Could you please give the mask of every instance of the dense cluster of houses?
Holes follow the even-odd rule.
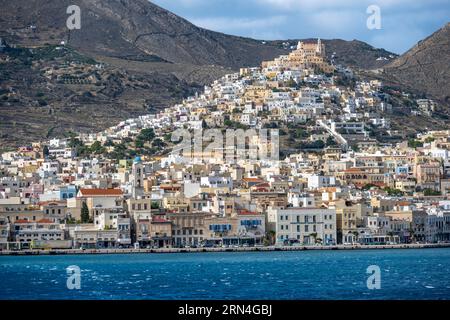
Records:
[[[329,64],[325,58],[325,49],[320,40],[316,43],[300,43],[292,53],[264,63],[259,68],[246,68],[217,80],[203,92],[157,114],[127,120],[100,133],[79,135],[79,139],[88,146],[98,142],[106,149],[105,154],[80,157],[68,139],[54,139],[2,154],[0,158],[0,249],[46,248],[100,248],[292,245],[375,244],[450,241],[450,131],[432,131],[417,136],[413,143],[381,144],[369,137],[367,129],[374,126],[389,129],[389,121],[382,116],[393,108],[379,81],[358,81],[353,89],[335,84],[335,73],[352,78],[352,70]],[[212,151],[192,154],[188,157],[174,153],[120,160],[109,159],[106,153],[126,139],[134,139],[144,129],[152,128],[156,137],[163,137],[178,128],[189,130],[226,127],[227,123],[238,124],[246,128],[263,129],[269,124],[290,125],[309,123],[320,132],[311,136],[312,140],[331,139],[337,143],[313,153],[305,149],[281,158],[259,160],[240,154],[231,162]],[[435,105],[428,101],[420,101],[421,110],[431,112]]]

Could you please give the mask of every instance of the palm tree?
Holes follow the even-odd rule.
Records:
[[[359,234],[359,232],[355,230],[356,231],[352,231],[351,234],[353,234],[355,238],[355,242],[358,242]]]
[[[392,242],[393,242],[392,239],[394,236],[394,232],[390,231],[389,233],[388,231],[389,241]]]
[[[87,205],[86,202],[84,202],[82,203],[81,216],[81,222],[84,223],[88,223],[90,219],[90,217],[89,210]]]
[[[317,235],[319,235],[315,232],[313,233],[311,233],[310,236],[312,236],[314,239],[314,243],[317,243]]]
[[[268,232],[267,231],[266,237],[269,243],[270,244],[274,244],[276,241],[276,232],[272,230]]]
[[[415,239],[414,229],[412,228],[409,229],[410,238],[410,242],[413,243]]]

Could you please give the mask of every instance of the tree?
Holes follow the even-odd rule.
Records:
[[[411,228],[408,230],[410,238],[409,242],[412,243],[414,243],[416,240],[415,234],[415,230],[412,228]]]
[[[83,142],[74,136],[71,136],[70,140],[68,144],[68,145],[70,148],[74,148],[85,145],[83,143]]]
[[[89,149],[90,152],[94,154],[101,154],[105,152],[106,151],[104,147],[102,145],[100,141],[95,141],[91,146]]]
[[[136,140],[135,143],[135,147],[138,148],[143,148],[144,146],[144,141],[140,140]]]
[[[89,223],[90,217],[89,210],[86,203],[84,202],[83,201],[81,212],[81,222],[84,223]]]
[[[158,148],[162,148],[166,146],[166,145],[167,144],[160,139],[158,138],[154,140],[152,144],[152,146]]]
[[[325,147],[325,143],[321,140],[316,140],[316,141],[308,143],[302,143],[300,144],[300,148],[305,149],[323,149]]]
[[[409,141],[408,139],[408,147],[416,149],[417,148],[423,147],[423,143],[420,141],[414,139],[410,139]]]
[[[113,141],[108,139],[104,144],[105,147],[114,147],[114,143]]]
[[[152,202],[151,205],[151,209],[155,209],[155,210],[160,208],[159,203],[157,202]]]
[[[294,130],[294,129],[296,130],[292,133],[291,134],[293,138],[301,140],[309,137],[310,135],[307,130],[306,130],[303,128],[295,128],[295,127],[291,129]]]
[[[168,133],[164,135],[164,141],[168,142],[172,142],[171,141],[172,134],[170,133]]]
[[[437,191],[430,189],[425,189],[424,192],[424,196],[439,196],[442,194],[438,191]]]
[[[297,87],[297,83],[291,78],[286,82],[286,86],[289,87],[293,88]]]
[[[137,138],[138,140],[142,140],[146,142],[150,142],[151,141],[155,138],[155,134],[153,129],[151,128],[147,129],[145,129],[141,130],[141,131]]]
[[[335,141],[332,136],[329,136],[326,141],[326,145],[329,146],[335,146],[337,145]]]
[[[392,242],[393,242],[393,238],[395,234],[393,234],[395,233],[391,231],[387,234],[389,237],[389,241]]]
[[[310,236],[313,237],[314,241],[314,243],[317,243],[317,238],[318,234],[314,232],[315,233],[311,233]]]
[[[367,184],[365,184],[362,188],[362,190],[369,190],[375,187],[376,188],[377,186],[373,184],[369,183]]]
[[[45,145],[43,149],[43,154],[44,158],[47,158],[49,155],[49,149],[47,145]]]
[[[83,157],[89,154],[90,153],[90,149],[84,145],[84,143],[79,139],[74,136],[73,135],[70,139],[68,146],[75,149],[76,153],[78,156]]]
[[[403,196],[404,193],[401,190],[388,187],[386,187],[385,186],[384,191],[386,191],[389,196]]]
[[[269,244],[275,244],[276,240],[276,235],[275,231],[271,230],[270,231],[266,233],[266,239],[267,239]]]

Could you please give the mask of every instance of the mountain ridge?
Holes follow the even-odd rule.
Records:
[[[420,41],[408,51],[384,67],[384,71],[385,75],[398,83],[422,94],[438,100],[450,106],[450,23],[448,23],[426,38]]]
[[[49,0],[0,0],[3,11],[0,17],[0,35],[11,45],[24,48],[19,55],[6,57],[13,60],[0,65],[3,75],[0,79],[0,107],[2,111],[0,129],[1,144],[11,146],[65,134],[70,130],[87,132],[94,129],[104,129],[111,123],[155,111],[178,102],[221,76],[247,66],[258,66],[263,61],[288,53],[298,40],[265,41],[223,34],[198,27],[186,20],[146,0],[60,0],[56,2]],[[380,69],[397,56],[383,49],[377,49],[359,40],[349,41],[334,39],[324,41],[329,59],[334,59],[336,63],[359,69]],[[42,71],[58,73],[73,61],[73,55],[83,57],[82,62],[92,59],[102,67],[96,70],[88,64],[82,64],[77,70],[64,72],[59,80],[52,79]],[[69,32],[66,26],[66,8],[73,3],[81,7],[81,29]],[[85,84],[86,80],[72,79],[70,72],[79,72],[93,82]],[[61,41],[65,42],[64,51],[58,51]],[[27,49],[34,52],[30,57]]]
[[[81,29],[69,32],[65,25],[67,17],[66,8],[74,1],[68,0],[61,0],[56,3],[48,0],[18,0],[13,2],[1,0],[6,13],[0,19],[0,25],[3,30],[10,29],[12,34],[16,34],[16,42],[26,45],[33,45],[45,43],[58,44],[64,40],[70,45],[83,53],[123,58],[137,57],[137,61],[144,55],[152,55],[173,63],[182,63],[208,65],[218,65],[236,70],[241,67],[256,66],[264,60],[270,60],[278,56],[289,52],[289,47],[282,45],[287,41],[266,41],[230,35],[198,27],[186,20],[146,0],[78,0],[75,4],[79,5],[81,10]],[[381,67],[380,63],[375,62],[376,56],[370,53],[380,52],[386,56],[389,52],[374,48],[362,42],[336,40],[323,40],[331,52],[338,51],[338,56],[344,56],[349,53],[348,46],[357,48],[357,58],[374,57],[372,64],[366,65],[357,64],[359,59],[351,58],[359,67],[366,68]],[[37,32],[20,32],[20,28],[34,24]],[[343,52],[339,52],[342,45],[347,46]],[[297,40],[289,40],[291,45],[295,45]],[[41,19],[50,15],[53,20]],[[114,38],[114,44],[109,40]]]

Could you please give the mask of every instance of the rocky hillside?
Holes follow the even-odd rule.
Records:
[[[385,67],[385,75],[389,77],[395,82],[418,92],[426,95],[450,106],[450,23],[447,23],[445,26],[434,33],[430,36],[416,44],[413,48]]]
[[[186,20],[146,0],[61,0],[57,1],[45,0],[0,0],[3,10],[0,20],[1,29],[13,42],[28,46],[38,46],[46,43],[58,45],[63,40],[72,47],[86,54],[155,62],[167,62],[198,65],[216,65],[236,69],[246,66],[257,66],[264,60],[270,60],[289,51],[291,45],[295,45],[298,40],[288,41],[263,41],[227,35],[197,27]],[[337,62],[365,68],[379,67],[387,63],[390,53],[381,49],[376,49],[360,41],[329,40],[325,42],[329,54],[336,53]],[[81,29],[69,32],[66,26],[67,15],[66,10],[70,4],[77,4],[81,10]]]
[[[0,149],[6,147],[66,134],[70,131],[89,131],[103,129],[120,120],[164,108],[199,90],[202,86],[223,75],[244,66],[257,66],[264,60],[268,60],[290,51],[297,41],[263,41],[227,35],[202,29],[146,0],[0,0],[2,11],[0,18],[0,37],[10,45],[0,51]],[[325,42],[329,56],[339,63],[365,69],[379,68],[388,63],[392,54],[358,41],[329,40]],[[77,4],[81,9],[81,29],[70,31],[66,28],[67,6]]]
[[[258,65],[262,59],[271,59],[285,51],[270,44],[263,45],[260,41],[217,33],[200,28],[146,0],[57,0],[18,0],[12,1],[2,0],[1,26],[3,30],[7,27],[20,43],[31,45],[40,45],[45,42],[56,44],[63,40],[73,47],[85,53],[132,59],[145,60],[150,56],[154,59],[161,59],[175,63],[203,65],[218,65],[235,68],[248,65]],[[81,29],[69,32],[66,26],[67,17],[66,8],[72,4],[78,5],[81,10]],[[36,28],[30,31],[30,25]]]

